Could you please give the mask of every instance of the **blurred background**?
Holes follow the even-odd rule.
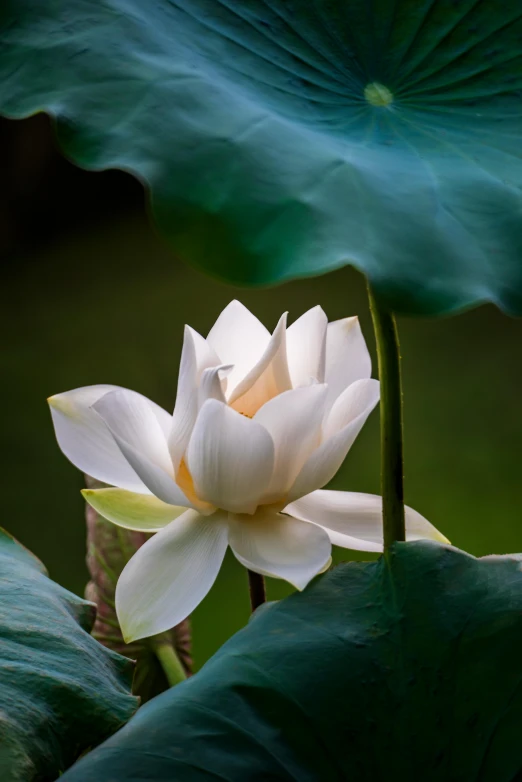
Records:
[[[80,490],[84,484],[82,475],[64,458],[55,441],[45,398],[82,385],[109,383],[125,386],[145,394],[169,410],[173,409],[184,323],[205,335],[226,303],[237,297],[271,329],[286,309],[292,321],[313,305],[320,303],[331,320],[358,313],[372,354],[374,346],[363,277],[351,269],[270,289],[241,290],[213,281],[181,264],[149,224],[142,185],[124,172],[85,173],[62,158],[55,146],[50,121],[43,114],[21,122],[0,121],[0,251],[2,266],[1,459],[3,480],[1,524],[42,559],[53,578],[80,595],[86,585],[84,512]],[[477,555],[522,551],[522,320],[511,320],[489,305],[448,319],[399,319],[403,361],[405,414],[406,502],[424,514],[459,547]],[[198,667],[248,619],[249,606],[245,571],[230,555],[214,589],[193,616],[195,661]],[[378,415],[374,411],[331,488],[379,493]],[[277,598],[291,590],[280,582],[269,581],[269,597]],[[347,551],[336,550],[335,561],[358,557]]]

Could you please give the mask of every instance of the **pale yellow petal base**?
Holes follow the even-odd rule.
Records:
[[[164,527],[188,509],[184,507],[171,505],[164,502],[152,495],[136,493],[117,488],[106,488],[96,490],[86,489],[82,491],[83,497],[100,515],[117,525],[128,529],[145,532],[156,532]]]

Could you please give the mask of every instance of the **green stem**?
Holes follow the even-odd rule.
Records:
[[[377,347],[379,374],[381,387],[380,404],[381,426],[381,482],[383,502],[383,527],[385,552],[396,541],[405,541],[405,531],[403,471],[403,441],[402,400],[399,341],[396,323],[393,314],[381,308],[374,295],[370,285],[368,285],[369,300]]]
[[[174,648],[170,639],[164,634],[160,634],[149,639],[151,646],[164,672],[170,688],[187,679],[184,669]]]
[[[266,591],[264,577],[261,575],[250,570],[247,570],[249,582],[249,589],[252,614],[261,604],[266,603]]]

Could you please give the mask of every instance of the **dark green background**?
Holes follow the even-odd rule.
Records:
[[[283,310],[289,310],[291,320],[319,302],[331,319],[359,313],[367,340],[374,351],[363,278],[351,269],[267,290],[240,290],[217,283],[180,264],[148,225],[140,189],[127,175],[82,173],[62,161],[53,149],[45,121],[0,125],[3,144],[0,161],[4,183],[0,212],[3,263],[1,309],[3,343],[0,390],[2,410],[2,524],[43,559],[55,579],[80,594],[86,581],[81,475],[65,459],[56,445],[46,404],[48,395],[91,383],[115,383],[140,391],[169,409],[173,406],[184,323],[188,323],[205,335],[222,308],[236,296],[272,329]],[[406,474],[406,499],[459,546],[477,555],[522,550],[522,411],[522,321],[509,319],[490,306],[448,319],[399,319],[404,363]],[[239,564],[229,556],[213,591],[194,614],[194,652],[198,666],[249,617],[246,578]],[[378,412],[373,413],[333,484],[335,488],[374,492],[379,491]],[[269,597],[277,597],[288,591],[282,583],[270,581]],[[348,558],[349,552],[337,550],[337,561]]]

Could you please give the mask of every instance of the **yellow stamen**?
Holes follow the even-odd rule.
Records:
[[[200,499],[197,495],[192,476],[184,459],[182,459],[176,477],[176,482],[190,502],[201,512],[205,515],[205,511],[209,511],[214,507],[209,503]]]

